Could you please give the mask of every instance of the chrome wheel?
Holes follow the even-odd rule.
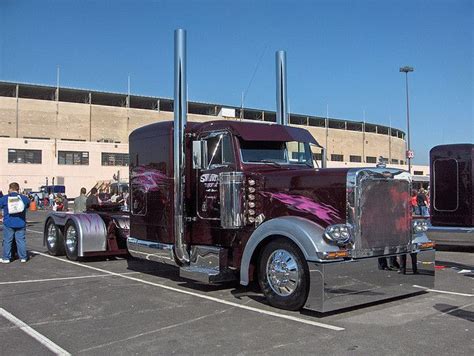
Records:
[[[57,236],[56,226],[52,223],[50,223],[47,230],[47,239],[48,245],[52,248],[50,249],[54,249],[56,244]]]
[[[282,249],[278,249],[273,252],[268,259],[266,268],[266,272],[268,283],[271,288],[277,295],[285,297],[290,295],[298,288],[299,272],[298,265],[294,256],[289,252]]]
[[[74,252],[76,248],[77,244],[76,230],[74,226],[72,225],[70,226],[69,226],[66,232],[66,245],[67,249],[71,252]]]

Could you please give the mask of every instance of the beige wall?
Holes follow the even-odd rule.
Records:
[[[350,162],[350,155],[354,155],[361,156],[363,163],[366,156],[377,157],[382,156],[390,160],[395,159],[405,161],[404,157],[405,153],[405,140],[394,137],[390,137],[386,135],[371,133],[365,133],[365,145],[364,142],[364,136],[362,132],[333,129],[328,129],[327,145],[326,142],[326,132],[325,128],[306,126],[302,126],[310,131],[319,143],[327,148],[328,152],[328,159],[330,160],[331,154],[342,154],[346,162]]]
[[[172,112],[77,103],[59,102],[48,100],[26,99],[22,98],[18,99],[18,114],[17,110],[17,98],[0,97],[0,136],[16,137],[17,113],[19,137],[63,138],[92,141],[109,140],[124,143],[128,142],[128,134],[135,129],[154,122],[174,119]],[[364,136],[362,132],[336,129],[329,129],[327,142],[328,158],[332,154],[343,154],[345,161],[349,161],[349,155],[383,157],[405,161],[404,155],[405,149],[405,140],[381,134],[368,133]],[[297,126],[307,128],[322,145],[326,145],[326,128],[307,126]],[[203,121],[219,119],[215,116],[189,114],[188,121]]]
[[[90,142],[73,142],[54,140],[21,139],[11,138],[0,138],[0,190],[7,191],[9,182],[15,181],[19,183],[22,189],[28,188],[36,191],[40,186],[45,184],[47,176],[50,185],[54,176],[57,183],[57,177],[64,177],[64,182],[66,186],[66,194],[70,197],[77,196],[80,188],[84,186],[89,190],[100,180],[111,180],[114,174],[119,170],[122,177],[128,180],[128,167],[106,166],[101,166],[101,152],[128,153],[128,144],[121,144]],[[42,150],[42,164],[30,164],[8,163],[8,149],[33,149]],[[89,151],[89,165],[79,166],[58,164],[57,151]]]
[[[128,180],[128,167],[110,166],[102,166],[101,153],[105,152],[128,153],[128,144],[89,142],[72,142],[68,141],[15,138],[0,138],[0,190],[6,191],[10,182],[15,181],[19,183],[23,189],[28,188],[34,190],[45,184],[47,176],[50,185],[54,176],[57,183],[59,177],[64,177],[67,195],[71,197],[76,196],[81,187],[92,188],[99,180],[110,180],[118,170],[123,180]],[[34,149],[42,151],[42,164],[30,164],[8,163],[8,149]],[[70,165],[58,165],[57,152],[62,151],[89,151],[89,165],[80,166]],[[343,167],[354,167],[375,166],[375,164],[340,162],[328,162],[328,167],[338,168]],[[424,176],[429,175],[429,166],[412,166],[412,171],[422,171]],[[392,167],[407,169],[406,165],[388,165]]]
[[[5,97],[0,97],[0,136],[4,136],[15,137],[16,135],[16,107],[17,103],[15,98]]]

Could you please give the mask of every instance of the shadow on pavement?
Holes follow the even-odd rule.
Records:
[[[472,322],[474,322],[474,312],[468,311],[456,306],[451,305],[447,304],[435,304],[434,307],[437,310],[445,314],[447,314]]]

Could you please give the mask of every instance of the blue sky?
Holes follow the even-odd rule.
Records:
[[[0,80],[15,81],[55,85],[57,64],[61,69],[61,86],[120,92],[127,92],[127,76],[131,74],[132,94],[173,97],[173,30],[181,27],[188,31],[188,79],[190,100],[240,106],[241,94],[245,90],[245,107],[275,110],[274,56],[277,49],[287,50],[288,76],[288,93],[291,113],[325,116],[328,105],[330,117],[362,120],[364,110],[367,121],[406,129],[405,83],[399,67],[405,65],[414,66],[415,72],[409,74],[412,147],[415,151],[415,163],[427,164],[429,149],[440,143],[474,142],[473,37],[474,9],[472,0],[441,1],[437,0],[387,1],[227,1],[223,0],[193,1],[52,1],[0,0]]]

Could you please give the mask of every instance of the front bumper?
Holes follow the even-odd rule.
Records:
[[[429,226],[427,233],[429,239],[441,245],[460,246],[474,246],[474,227],[447,227]]]
[[[407,274],[400,274],[396,271],[384,270],[379,269],[378,257],[326,263],[308,262],[310,277],[310,289],[305,308],[321,312],[327,312],[373,302],[420,292],[422,289],[415,287],[433,288],[435,275],[435,250],[425,250],[417,253],[417,274],[413,274],[410,254],[407,255]]]

